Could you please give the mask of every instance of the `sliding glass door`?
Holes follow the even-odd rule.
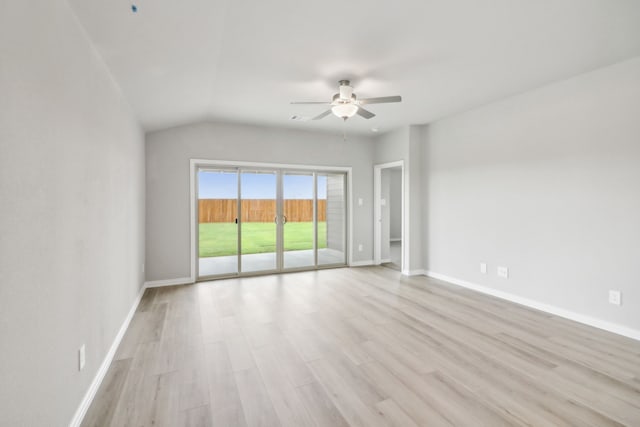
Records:
[[[226,168],[204,167],[197,170],[198,264],[198,278],[223,277],[282,271],[303,270],[329,266],[346,265],[346,174],[320,171],[256,168]]]
[[[236,170],[212,169],[198,170],[198,233],[199,275],[204,277],[211,276],[230,275],[238,273],[238,203],[238,175]]]
[[[240,272],[247,273],[273,271],[277,269],[277,193],[277,173],[273,171],[250,171],[240,170],[240,189],[241,217],[240,226],[241,246]]]
[[[315,197],[314,174],[309,172],[284,172],[282,176],[283,196],[283,213],[282,217],[283,243],[283,269],[291,269],[315,266],[316,230],[315,231],[316,219],[314,201]]]
[[[317,176],[317,187],[318,216],[320,219],[318,222],[318,265],[325,266],[346,263],[346,178],[345,174],[337,173],[319,173]]]

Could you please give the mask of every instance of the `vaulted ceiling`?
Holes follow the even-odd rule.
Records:
[[[294,100],[330,100],[340,79],[350,78],[359,98],[402,94],[402,104],[371,105],[369,110],[378,115],[369,121],[357,116],[346,122],[348,132],[365,133],[376,127],[381,131],[409,124],[420,124],[556,81],[640,55],[640,2],[633,0],[420,0],[371,1],[357,0],[132,0],[138,8],[135,14],[127,0],[68,0],[146,130],[154,130],[201,120],[216,120],[320,130],[343,130],[343,121],[332,115],[320,121],[292,121],[290,116],[312,117],[324,111],[324,106],[289,105]]]

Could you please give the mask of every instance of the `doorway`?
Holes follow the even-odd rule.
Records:
[[[405,272],[406,242],[406,236],[404,224],[405,213],[404,188],[404,165],[402,161],[376,165],[374,169],[375,215],[375,263],[401,272]]]
[[[196,260],[194,277],[198,280],[342,266],[347,265],[347,171],[339,171],[302,168],[276,168],[265,165],[257,167],[250,165],[203,164],[193,165],[196,227],[197,234],[194,240]]]

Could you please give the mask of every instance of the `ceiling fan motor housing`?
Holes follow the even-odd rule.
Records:
[[[353,93],[353,88],[350,84],[349,80],[340,80],[339,83],[339,93],[340,99],[344,101],[348,101],[351,100]]]

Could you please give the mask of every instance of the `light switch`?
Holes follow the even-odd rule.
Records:
[[[78,370],[81,371],[83,370],[86,362],[85,348],[85,344],[84,344],[79,348],[78,353]]]

